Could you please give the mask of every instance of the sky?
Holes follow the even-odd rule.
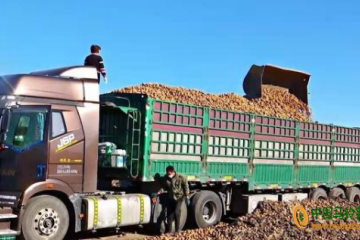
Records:
[[[100,90],[104,92],[146,82],[155,82],[188,88],[194,88],[211,93],[232,92],[243,95],[242,82],[251,65],[271,64],[303,71],[311,74],[309,86],[309,102],[315,120],[324,123],[330,123],[352,127],[360,127],[360,77],[358,71],[360,67],[360,1],[310,0],[295,1],[281,0],[273,1],[217,0],[183,0],[179,1],[151,0],[61,0],[53,1],[3,0],[0,5],[0,74],[23,73],[39,70],[74,65],[82,65],[91,44],[99,44],[102,48],[102,54],[108,74],[109,84],[101,83]]]

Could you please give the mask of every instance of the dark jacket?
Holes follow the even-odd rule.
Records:
[[[96,68],[98,72],[98,77],[100,81],[100,72],[104,78],[107,76],[105,68],[102,57],[99,55],[95,54],[91,54],[87,56],[84,62],[84,65],[87,66],[92,66]]]
[[[187,178],[183,175],[176,173],[175,174],[174,178],[169,178],[166,174],[162,183],[162,190],[168,191],[169,197],[175,199],[173,200],[177,200],[185,196],[188,197],[190,193],[189,186],[187,180]]]

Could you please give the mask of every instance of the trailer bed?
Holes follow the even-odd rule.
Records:
[[[187,175],[189,181],[210,182],[226,181],[231,182],[247,182],[249,191],[259,189],[284,189],[309,188],[325,185],[329,187],[337,185],[353,186],[360,182],[360,129],[314,123],[302,122],[292,120],[210,108],[152,99],[140,94],[130,94],[114,93],[106,96],[116,96],[129,99],[132,106],[138,108],[143,118],[143,132],[140,138],[141,161],[139,180],[144,181],[153,181],[155,176],[164,174],[167,165],[173,165],[177,171]]]

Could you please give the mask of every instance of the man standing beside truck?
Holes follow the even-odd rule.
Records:
[[[176,172],[173,166],[168,166],[166,169],[166,174],[164,177],[163,187],[159,190],[158,194],[160,194],[167,190],[168,195],[167,218],[168,226],[168,230],[171,234],[172,230],[172,223],[175,217],[175,232],[179,233],[181,214],[181,206],[185,199],[189,205],[189,196],[190,192],[188,183],[186,177]]]

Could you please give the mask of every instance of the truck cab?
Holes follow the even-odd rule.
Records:
[[[38,195],[48,194],[64,200],[65,204],[74,205],[77,193],[95,192],[97,188],[97,176],[99,127],[99,89],[96,69],[91,67],[76,66],[26,74],[21,74],[2,76],[0,82],[1,143],[0,154],[0,206],[3,213],[0,218],[4,220],[12,219],[0,234],[19,233],[22,226],[22,218],[27,217],[24,211],[29,200]],[[45,218],[46,227],[39,227],[33,230],[44,236],[55,230],[56,225],[54,219]]]

